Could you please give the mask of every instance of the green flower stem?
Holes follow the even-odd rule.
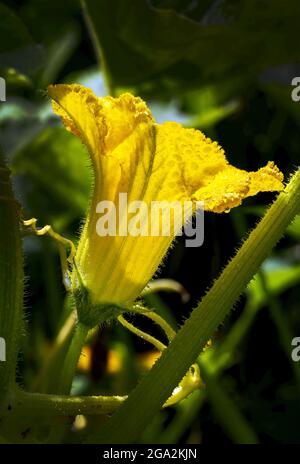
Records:
[[[152,311],[148,312],[143,314],[150,319],[163,329],[168,338],[169,342],[170,341],[175,338],[176,333],[174,329],[159,315],[156,313]]]
[[[144,376],[129,398],[107,422],[100,433],[91,435],[88,441],[92,443],[129,443],[136,442],[141,432],[152,420],[204,347],[207,342],[232,308],[237,299],[283,234],[286,228],[300,211],[300,169],[298,169],[283,192],[281,192],[262,220],[252,232],[218,279],[189,317],[167,349],[163,353],[148,375]]]
[[[118,316],[118,320],[121,324],[123,326],[137,336],[145,340],[154,346],[160,351],[163,351],[166,347],[165,345],[156,339],[156,338],[137,328],[132,324],[127,321],[123,316]]]
[[[190,297],[189,293],[186,290],[183,286],[183,285],[176,281],[172,279],[156,279],[158,280],[151,281],[143,291],[142,290],[141,296],[143,297],[156,292],[175,292],[180,294],[183,303],[188,301]]]
[[[166,402],[163,407],[167,407],[173,405],[179,402],[188,396],[194,391],[202,386],[198,364],[194,364],[191,368],[186,374],[170,398]],[[120,323],[130,331],[136,335],[154,345],[161,352],[166,349],[166,345],[165,345],[152,336],[147,333],[142,331],[134,326],[135,325],[129,323],[123,316],[119,316],[118,319]],[[154,320],[158,323],[164,322],[164,320],[158,316],[158,320],[156,317],[156,314],[150,311],[147,313],[152,313],[154,316]],[[169,328],[168,323],[166,329],[170,332],[170,326]],[[175,331],[172,335],[173,339],[174,337]]]
[[[171,327],[169,323],[164,320],[160,315],[153,311],[149,310],[145,308],[141,308],[141,309],[137,311],[139,313],[148,318],[157,324],[164,331],[167,336],[169,341],[170,341],[174,338],[176,334],[175,330]]]
[[[74,328],[76,316],[73,310],[61,328],[50,350],[41,370],[38,374],[33,383],[31,387],[31,391],[43,393],[47,393],[52,379],[54,374],[57,370],[62,365],[63,361],[63,357],[69,346],[71,342],[72,332]]]
[[[13,194],[9,177],[10,173],[5,164],[0,152],[0,335],[3,345],[3,340],[5,340],[6,347],[6,361],[0,361],[0,404],[5,402],[15,382],[16,367],[22,329],[23,293],[23,264],[20,233],[19,228],[19,206],[16,201]]]
[[[59,253],[62,272],[63,283],[68,291],[69,289],[69,284],[67,284],[66,278],[68,275],[68,266],[73,263],[76,252],[75,246],[72,241],[62,236],[54,231],[50,225],[47,225],[41,228],[37,228],[37,218],[31,218],[22,222],[26,232],[26,227],[33,235],[40,236],[48,236],[55,241],[58,246]],[[67,257],[66,249],[69,249],[69,253]]]
[[[57,392],[60,394],[69,394],[71,389],[72,383],[76,370],[77,365],[81,352],[83,346],[87,336],[89,329],[83,323],[78,322],[75,328],[74,335],[67,353],[61,374],[61,379],[59,383],[58,390]]]
[[[209,364],[205,360],[205,356],[203,357],[199,357],[199,361],[201,372],[207,388],[207,393],[213,408],[214,412],[227,435],[229,436],[234,443],[241,444],[254,444],[258,443],[258,438],[238,409],[233,401],[225,392],[220,383],[220,379],[214,372],[210,370]]]
[[[58,385],[56,389],[55,388],[55,393],[61,395],[67,395],[71,393],[72,384],[75,375],[78,362],[81,352],[83,346],[86,340],[89,330],[87,326],[80,322],[77,322],[73,336],[70,344],[68,348],[64,363],[63,363],[61,371],[59,374]],[[52,427],[51,431],[45,443],[59,443],[61,442],[66,431],[66,425],[59,425],[54,428]]]
[[[21,390],[17,390],[14,396],[13,406],[16,414],[21,416],[28,415],[31,417],[35,416],[41,416],[45,415],[52,416],[74,416],[79,414],[94,415],[110,414],[118,408],[126,398],[126,396],[70,396],[32,393],[28,393]]]

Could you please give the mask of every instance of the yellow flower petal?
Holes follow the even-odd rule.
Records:
[[[117,205],[120,193],[128,193],[128,202],[143,200],[148,207],[154,201],[181,202],[192,200],[204,201],[205,210],[220,213],[238,205],[247,197],[262,191],[282,190],[283,176],[273,162],[256,172],[248,172],[234,167],[229,164],[221,147],[197,130],[184,128],[179,124],[170,122],[160,125],[156,124],[144,102],[140,99],[129,94],[122,95],[118,98],[107,97],[98,99],[92,91],[79,85],[57,85],[49,87],[49,94],[53,100],[53,109],[62,119],[67,129],[79,137],[87,147],[94,167],[95,177],[94,191],[89,213],[77,250],[76,261],[95,303],[116,303],[121,304],[136,298],[156,271],[171,243],[176,230],[182,226],[182,220],[173,218],[174,233],[167,236],[99,236],[96,232],[97,221],[100,215],[95,213],[98,202],[111,199]],[[117,219],[118,227],[124,220],[129,221],[132,216],[125,208],[120,208],[120,215]]]
[[[261,191],[280,191],[283,187],[283,176],[276,166],[271,162],[265,167],[253,173],[238,169],[230,165],[226,159],[223,149],[216,143],[207,138],[198,130],[184,128],[178,123],[166,123],[157,127],[156,149],[153,173],[151,177],[150,183],[157,179],[157,184],[162,186],[158,195],[159,199],[203,200],[205,210],[221,213],[240,204],[244,198],[254,195]],[[160,169],[155,170],[158,165]]]

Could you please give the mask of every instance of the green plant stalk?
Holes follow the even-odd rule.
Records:
[[[83,346],[87,336],[89,329],[82,323],[78,322],[75,328],[75,331],[64,362],[60,380],[57,393],[62,394],[69,394],[71,390],[72,384],[73,379],[75,374],[77,365],[81,352]]]
[[[176,331],[171,327],[169,323],[164,320],[160,315],[153,311],[140,307],[140,311],[136,311],[140,314],[142,314],[157,324],[165,333],[169,341],[170,341],[175,337],[176,333]]]
[[[207,342],[232,308],[237,299],[281,237],[286,228],[300,211],[300,169],[298,169],[284,190],[279,195],[264,217],[252,232],[232,260],[228,264],[219,278],[192,313],[173,340],[149,373],[141,381],[130,395],[128,399],[108,421],[100,432],[89,437],[88,442],[95,443],[131,443],[136,442],[141,432],[154,417],[202,350]]]
[[[50,416],[74,416],[79,414],[96,415],[109,414],[115,411],[126,398],[126,396],[77,396],[59,395],[32,393],[28,393],[18,389],[14,395],[13,406],[16,414],[22,416],[38,417],[43,415]]]
[[[57,385],[55,377],[55,373],[61,370],[62,365],[63,365],[66,353],[70,345],[72,339],[75,322],[75,315],[73,311],[69,315],[58,333],[56,338],[41,369],[30,388],[30,392],[49,393],[54,393]]]
[[[14,386],[15,380],[17,359],[20,341],[22,334],[23,289],[23,263],[21,241],[19,226],[19,206],[14,197],[10,180],[10,172],[6,166],[0,152],[0,337],[6,341],[6,362],[0,361],[0,404],[6,404],[7,398]]]
[[[141,330],[137,328],[132,324],[127,321],[123,316],[118,316],[118,320],[122,326],[126,328],[128,330],[133,333],[137,336],[143,339],[157,348],[158,351],[162,352],[166,347],[166,345],[165,345],[154,337]]]
[[[89,328],[81,322],[77,322],[74,333],[67,351],[65,359],[63,363],[61,372],[59,373],[58,384],[56,391],[57,395],[67,395],[71,393],[71,389],[81,351],[88,334]],[[59,425],[58,427],[52,428],[45,443],[60,443],[63,439],[66,429],[66,425]],[[55,404],[54,401],[52,407]]]

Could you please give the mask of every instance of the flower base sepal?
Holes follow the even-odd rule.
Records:
[[[80,288],[73,291],[73,294],[75,301],[77,311],[78,321],[83,324],[90,329],[94,328],[95,326],[104,324],[104,323],[116,318],[123,313],[129,310],[116,304],[109,304],[111,303],[103,304],[95,304],[92,300],[91,296],[91,292],[85,287],[81,285]]]

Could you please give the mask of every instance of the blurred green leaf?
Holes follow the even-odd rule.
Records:
[[[29,144],[47,125],[47,121],[41,117],[40,111],[40,106],[30,100],[18,99],[11,99],[10,101],[0,106],[0,146],[5,154],[10,157],[10,156]]]
[[[24,176],[31,181],[31,188],[24,193],[25,206],[29,208],[30,212],[44,222],[49,222],[59,230],[72,221],[80,219],[84,214],[88,204],[91,181],[91,173],[87,154],[82,144],[74,137],[63,129],[58,127],[47,129],[40,134],[28,145],[14,156],[12,166],[15,174]],[[39,192],[38,197],[35,192]]]
[[[175,73],[176,78],[181,79],[187,74],[191,85],[191,69],[194,69],[194,80],[204,82],[218,81],[231,76],[254,75],[269,67],[299,59],[299,52],[296,47],[298,22],[298,0],[290,0],[288,8],[282,8],[282,0],[255,0],[211,2],[202,14],[201,20],[196,21],[170,8],[171,2],[166,3],[168,8],[155,8],[152,3],[146,0],[84,0],[88,21],[91,26],[98,50],[109,78],[114,86],[134,85],[163,72],[170,76]]]
[[[47,47],[57,41],[58,38],[63,36],[68,31],[76,26],[81,14],[80,1],[78,0],[53,0],[50,2],[47,0],[28,0],[25,2],[21,2],[18,12],[23,21],[31,32],[35,40],[39,43],[43,43]]]
[[[202,129],[213,126],[220,121],[238,110],[240,106],[240,99],[236,97],[242,89],[241,86],[241,82],[233,77],[221,85],[210,85],[202,86],[200,89],[188,91],[182,99],[182,103],[184,107],[186,106],[189,112],[193,114],[193,118],[189,123],[190,126],[195,127],[199,127]]]
[[[299,103],[292,100],[291,94],[294,87],[290,85],[282,85],[274,83],[270,84],[264,86],[264,89],[269,96],[276,102],[281,111],[284,110],[293,117],[297,124],[300,125],[300,107]]]
[[[63,35],[58,38],[48,49],[48,58],[46,62],[40,77],[39,82],[39,86],[43,88],[50,84],[55,82],[57,78],[59,73],[78,44],[79,40],[79,31],[75,28],[66,30]]]
[[[288,227],[287,232],[296,239],[300,241],[300,215],[298,215],[290,226]]]
[[[300,283],[300,266],[286,266],[281,265],[270,269],[264,268],[264,276],[268,290],[273,296],[277,296],[286,290]],[[260,279],[254,278],[249,285],[247,289],[247,293],[249,297],[250,304],[256,308],[261,307],[269,302],[267,300],[267,295],[263,287]]]
[[[20,18],[10,9],[1,2],[0,7],[1,26],[0,33],[0,67],[3,69],[12,67],[17,69],[18,71],[28,73],[39,64],[42,56],[42,48],[36,45],[26,27]]]
[[[0,54],[4,53],[9,52],[33,43],[32,39],[30,35],[25,26],[19,17],[11,10],[2,3],[0,5],[1,26],[0,37]]]
[[[1,74],[1,76],[5,79],[6,83],[7,91],[8,93],[21,91],[24,89],[30,88],[32,85],[32,83],[29,77],[17,71],[16,69],[12,68],[6,68]]]

